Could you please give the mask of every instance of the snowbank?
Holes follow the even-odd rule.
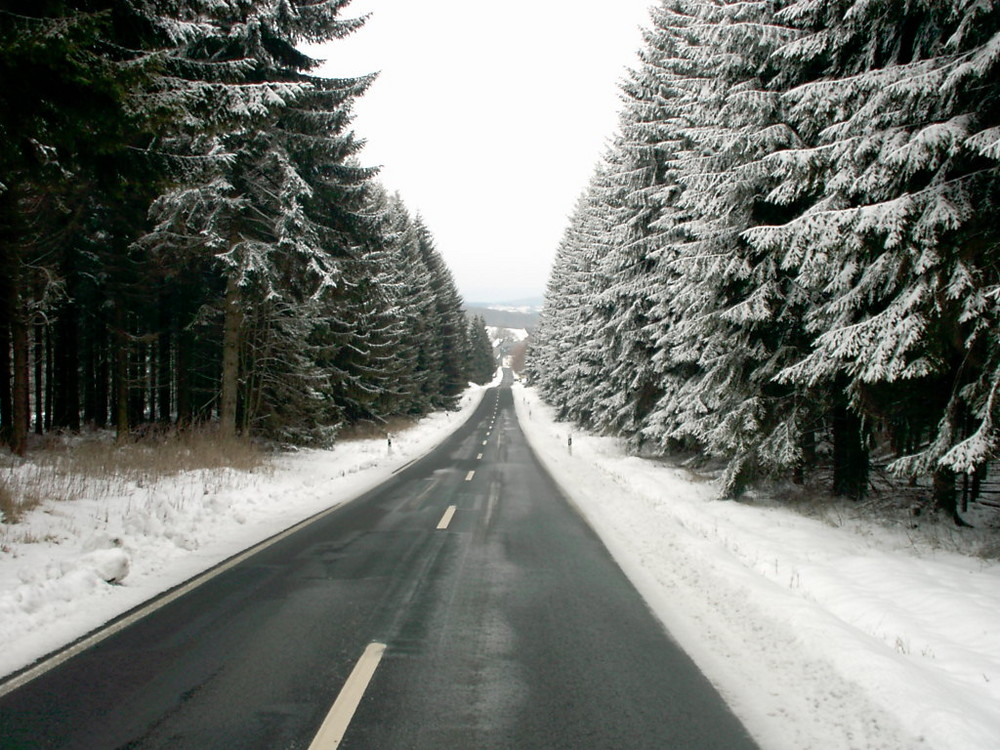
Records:
[[[480,403],[486,387],[475,386],[464,393],[457,412],[431,414],[409,430],[393,435],[391,451],[384,439],[344,442],[327,451],[312,450],[282,455],[263,471],[192,472],[164,479],[153,486],[131,486],[118,496],[83,497],[71,502],[46,502],[13,526],[0,525],[0,625],[4,648],[0,649],[0,676],[6,675],[71,642],[117,616],[312,515],[356,497],[385,480],[397,468],[427,453],[460,426]]]
[[[671,633],[710,678],[766,750],[889,748],[932,748],[936,750],[995,750],[1000,744],[1000,564],[938,549],[921,549],[903,530],[830,524],[796,514],[785,507],[718,501],[713,487],[680,469],[625,455],[616,440],[572,432],[572,454],[568,442],[571,426],[557,422],[532,389],[515,386],[515,404],[530,443]]]

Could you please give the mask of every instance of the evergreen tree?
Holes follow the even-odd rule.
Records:
[[[644,32],[645,47],[639,52],[639,66],[629,71],[621,86],[623,106],[619,116],[619,134],[605,159],[601,179],[591,184],[600,196],[605,229],[596,230],[606,238],[600,254],[598,277],[606,280],[592,302],[599,320],[596,333],[603,356],[603,387],[598,392],[596,426],[643,441],[648,435],[642,428],[663,393],[662,376],[655,359],[655,343],[662,334],[657,307],[658,284],[651,283],[665,244],[661,223],[673,198],[667,187],[678,141],[676,113],[667,73],[672,60],[676,60],[675,47],[662,25],[663,18],[652,11],[653,27]]]
[[[580,198],[558,248],[546,289],[545,303],[530,347],[528,377],[547,401],[557,407],[560,418],[569,418],[586,425],[592,417],[593,397],[587,389],[595,384],[600,371],[601,353],[591,324],[594,319],[592,307],[593,294],[599,287],[594,276],[598,244],[603,236],[597,187],[604,178],[599,164],[588,189]]]
[[[1000,443],[997,426],[997,237],[990,213],[996,202],[998,139],[996,75],[1000,11],[990,3],[818,2],[756,3],[665,0],[653,14],[639,66],[627,80],[619,137],[594,176],[559,246],[529,364],[529,375],[563,418],[670,446],[694,447],[729,461],[723,487],[729,495],[763,475],[806,477],[825,439],[832,443],[834,491],[856,497],[866,492],[872,443],[885,434],[899,457],[892,467],[903,475],[932,474],[937,503],[955,516],[955,472],[964,472],[974,493]]]
[[[430,401],[424,395],[425,370],[421,370],[421,358],[428,334],[427,320],[432,304],[429,281],[418,255],[416,229],[413,220],[398,194],[390,196],[380,189],[373,191],[372,213],[378,216],[382,248],[378,262],[378,282],[386,297],[386,304],[392,316],[391,344],[392,360],[387,369],[388,377],[380,402],[380,413],[391,415],[421,414],[430,409]]]
[[[351,100],[362,93],[371,79],[346,81],[319,79],[307,73],[317,63],[296,50],[297,41],[336,38],[357,28],[357,21],[341,21],[337,15],[344,2],[316,4],[257,4],[220,19],[219,33],[197,41],[190,55],[243,62],[242,78],[229,84],[246,85],[248,99],[234,108],[238,119],[217,137],[178,141],[215,158],[200,183],[185,185],[164,195],[155,206],[157,229],[145,241],[181,256],[199,252],[225,279],[225,294],[215,301],[222,327],[220,420],[224,432],[235,432],[241,410],[246,421],[251,400],[255,409],[287,409],[289,394],[261,401],[266,392],[247,393],[247,384],[268,382],[265,373],[248,372],[247,366],[281,361],[282,383],[287,387],[290,366],[298,362],[303,382],[313,386],[295,389],[299,399],[322,401],[323,388],[317,388],[310,357],[295,343],[299,335],[307,336],[326,295],[338,286],[339,258],[348,258],[363,241],[356,216],[363,203],[363,184],[372,173],[347,162],[360,147],[347,130]],[[257,336],[276,335],[275,341],[246,341],[249,329]],[[248,359],[242,356],[246,347],[268,355]],[[339,326],[326,313],[326,330],[329,334]],[[325,407],[318,403],[297,410],[320,411]],[[260,322],[267,315],[277,316],[273,326]],[[297,330],[296,336],[280,336],[282,330]],[[269,102],[261,102],[262,93],[272,94]]]
[[[340,18],[347,0],[240,3],[45,0],[41,3],[16,3],[0,11],[0,62],[6,107],[0,118],[0,285],[0,432],[22,452],[33,403],[36,430],[113,422],[121,436],[144,421],[189,423],[218,417],[224,433],[247,431],[296,442],[327,442],[346,421],[376,421],[394,413],[418,414],[452,403],[469,378],[472,341],[457,292],[425,226],[410,219],[400,201],[378,200],[373,174],[354,161],[361,144],[350,130],[352,104],[372,79],[324,79],[310,75],[315,63],[295,45],[338,38],[357,29],[363,20]]]
[[[939,504],[955,514],[953,471],[982,473],[996,445],[994,411],[996,374],[994,297],[997,237],[990,212],[997,198],[997,45],[1000,9],[979,3],[822,3],[792,3],[782,17],[804,33],[781,52],[790,121],[804,141],[798,148],[778,152],[768,163],[783,180],[782,202],[800,204],[793,221],[752,231],[747,239],[795,274],[795,283],[811,300],[805,319],[814,348],[782,371],[781,381],[811,388],[825,382],[848,391],[853,411],[892,430],[904,457],[894,465],[904,475],[933,471]],[[916,437],[929,426],[929,442]]]
[[[116,220],[134,209],[137,203],[122,187],[123,177],[140,174],[149,181],[149,171],[135,155],[155,133],[155,56],[167,43],[153,32],[137,34],[129,22],[136,8],[129,3],[88,4],[51,0],[38,3],[13,2],[0,11],[0,75],[4,82],[0,120],[0,227],[6,304],[0,325],[13,350],[13,363],[3,362],[6,383],[9,363],[13,368],[13,390],[0,388],[4,418],[15,452],[24,452],[28,396],[27,327],[33,324],[36,338],[35,399],[39,415],[45,398],[48,422],[54,417],[58,427],[79,426],[77,343],[75,292],[83,265],[81,239],[96,232],[89,220],[96,210],[116,206]],[[54,332],[57,374],[52,367],[42,370],[42,336],[52,342]],[[173,102],[164,91],[161,108]],[[48,378],[49,387],[42,390],[42,377]],[[57,400],[54,416],[50,398]],[[107,234],[114,225],[101,228]]]
[[[486,327],[485,320],[482,316],[476,316],[469,320],[468,336],[469,348],[467,355],[468,363],[469,380],[480,385],[486,384],[492,380],[496,369],[493,346]]]
[[[659,438],[695,442],[710,454],[729,460],[724,482],[725,493],[734,494],[761,474],[786,471],[800,462],[798,404],[794,393],[774,385],[773,377],[789,350],[796,346],[795,301],[783,274],[766,253],[757,252],[744,241],[741,233],[771,216],[769,194],[776,182],[758,165],[761,157],[795,137],[781,122],[777,96],[767,89],[772,78],[771,55],[788,33],[773,20],[771,3],[667,3],[657,17],[663,65],[658,68],[668,137],[673,152],[661,192],[661,204],[670,211],[656,222],[665,235],[661,250],[664,261],[654,269],[662,277],[657,287],[671,289],[671,297],[654,312],[659,320],[658,361],[662,369],[686,373],[680,389],[664,388],[671,400],[662,402],[652,421],[670,429]]]
[[[419,217],[415,220],[417,253],[428,279],[433,303],[428,322],[428,339],[423,356],[425,371],[428,375],[425,385],[425,392],[434,408],[452,408],[457,397],[468,384],[466,354],[468,350],[467,338],[468,332],[461,300],[450,271],[444,263],[435,246],[433,237]]]

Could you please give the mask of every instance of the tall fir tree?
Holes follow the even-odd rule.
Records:
[[[769,164],[785,183],[783,199],[803,203],[793,221],[753,231],[748,239],[795,273],[795,284],[811,298],[805,325],[814,342],[813,349],[783,370],[781,381],[807,386],[830,382],[849,393],[852,410],[893,433],[900,459],[894,467],[903,474],[933,473],[937,502],[955,516],[954,471],[981,475],[995,448],[995,330],[997,312],[993,303],[997,238],[990,212],[997,200],[997,50],[1000,9],[972,1],[953,4],[891,2],[881,4],[839,3],[792,3],[781,16],[803,36],[782,50],[790,121],[804,140],[799,148],[776,153]]]

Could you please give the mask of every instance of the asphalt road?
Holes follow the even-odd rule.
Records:
[[[756,747],[711,686],[665,632],[591,530],[573,510],[527,446],[516,419],[509,386],[489,391],[474,416],[435,452],[398,473],[390,481],[226,571],[68,661],[0,698],[0,749],[73,748],[83,750],[170,748],[237,750],[317,747],[380,750],[411,748],[472,750],[692,748],[737,750]],[[358,662],[368,665],[368,678],[349,678]],[[345,696],[356,695],[344,715]]]

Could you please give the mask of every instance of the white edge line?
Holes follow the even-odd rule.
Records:
[[[386,650],[386,644],[374,642],[369,644],[356,664],[308,749],[310,750],[333,750],[339,746]]]
[[[437,526],[437,530],[445,530],[448,528],[457,508],[454,504],[447,508],[438,525]]]
[[[281,541],[307,526],[332,513],[344,504],[331,507],[304,520],[236,555],[180,585],[119,619],[71,644],[60,651],[18,674],[0,685],[0,698],[60,665],[77,655],[173,602],[208,581],[238,565],[247,559]]]
[[[393,470],[392,470],[391,474],[394,475],[402,471],[415,463],[423,457],[419,456],[410,460]]]

